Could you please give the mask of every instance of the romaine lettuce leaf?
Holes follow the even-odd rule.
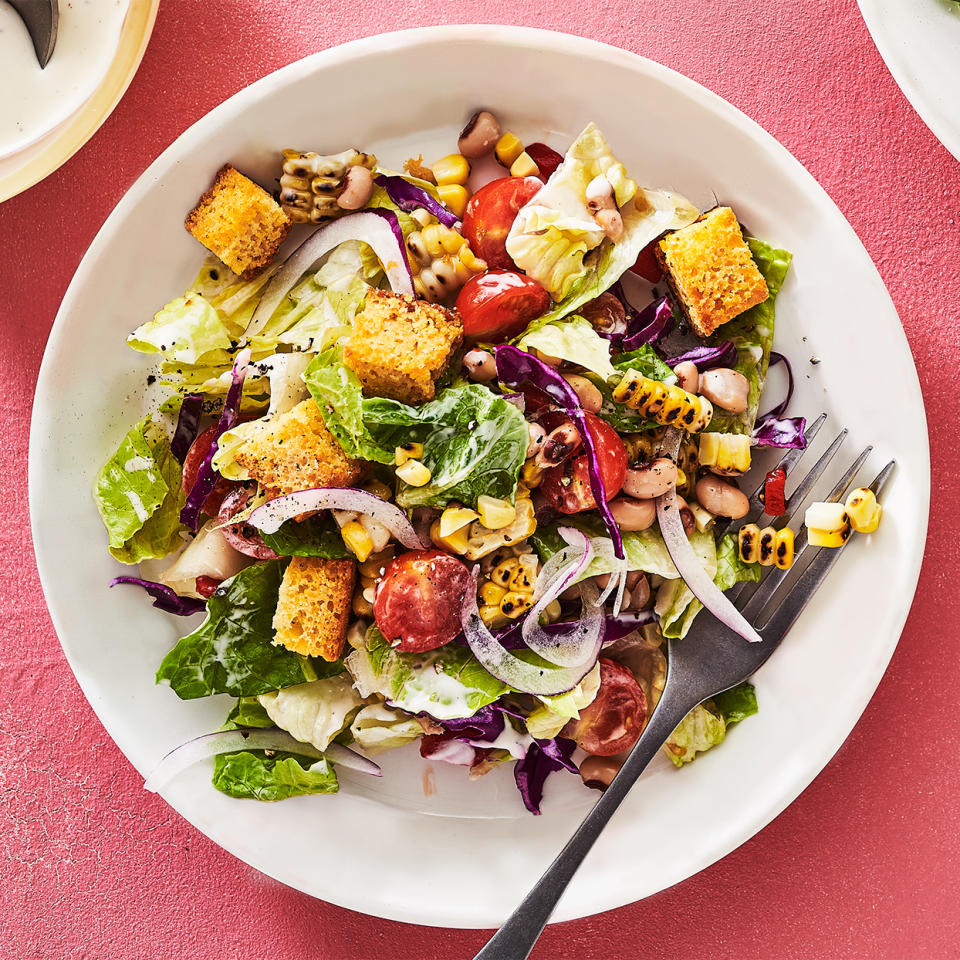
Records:
[[[293,520],[287,521],[273,534],[261,533],[262,538],[268,547],[281,556],[305,556],[332,559],[346,558],[351,555],[345,546],[338,528],[328,515],[317,514],[300,523]]]
[[[351,677],[344,672],[334,676],[292,686],[260,695],[259,702],[276,725],[302,742],[310,744],[323,751],[334,738],[344,730],[366,701],[353,689]]]
[[[382,703],[375,703],[364,707],[357,713],[350,726],[350,732],[355,743],[366,752],[373,754],[386,750],[402,746],[422,737],[424,732],[423,728],[415,717],[391,708]]]
[[[236,798],[275,801],[299,795],[333,793],[339,789],[335,771],[326,759],[315,760],[290,753],[280,752],[268,755],[263,751],[245,751],[215,756],[213,784],[217,790]]]
[[[538,740],[549,740],[557,736],[570,719],[579,719],[580,711],[590,705],[596,697],[600,687],[600,667],[599,662],[573,689],[563,694],[549,697],[537,697],[541,704],[525,718],[526,726],[531,736]]]
[[[667,740],[663,749],[674,765],[678,768],[694,760],[697,753],[707,750],[723,741],[726,730],[725,720],[711,699],[695,707],[684,719]]]
[[[179,545],[181,525],[179,515],[184,500],[181,485],[181,466],[171,452],[169,440],[161,427],[147,417],[140,421],[124,438],[118,449],[101,470],[95,482],[94,494],[98,511],[108,531],[111,555],[123,563],[134,564],[144,559],[164,557]]]
[[[388,704],[412,714],[425,712],[439,720],[470,717],[479,709],[508,692],[509,688],[487,672],[466,647],[452,643],[435,650],[419,654],[402,653],[393,649],[374,625],[367,630],[364,647],[353,651],[344,661],[361,696],[379,695],[385,698]]]
[[[224,730],[230,730],[244,727],[263,728],[268,728],[276,726],[274,722],[260,703],[257,697],[243,697],[238,699],[229,713],[222,728]]]
[[[766,378],[774,334],[775,302],[790,266],[792,254],[749,236],[746,241],[757,265],[767,284],[770,294],[767,300],[755,306],[722,326],[711,338],[710,344],[726,339],[733,343],[737,351],[737,361],[733,367],[747,378],[750,386],[747,410],[735,414],[715,406],[713,417],[706,430],[710,432],[749,434],[753,431]]]
[[[128,344],[138,352],[162,354],[168,361],[185,364],[227,365],[231,363],[231,351],[235,338],[217,310],[200,294],[189,292],[184,296],[170,301],[151,320],[137,328],[127,339]]]
[[[750,682],[744,682],[713,697],[714,704],[723,716],[727,725],[739,722],[759,712],[755,688]]]
[[[576,315],[541,326],[523,336],[518,343],[519,347],[528,351],[536,349],[550,356],[560,358],[583,367],[605,380],[616,373],[610,357],[610,341],[602,338],[585,318]]]
[[[225,692],[236,697],[248,697],[299,684],[316,677],[311,664],[291,651],[273,644],[273,617],[277,607],[279,587],[286,561],[270,561],[245,568],[215,591],[208,601],[208,616],[198,629],[180,640],[162,661],[156,676],[157,683],[168,684],[181,699],[191,699]]]

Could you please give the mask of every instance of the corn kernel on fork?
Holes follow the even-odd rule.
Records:
[[[661,697],[642,734],[619,771],[570,840],[517,909],[477,955],[474,960],[526,960],[567,885],[633,784],[682,720],[697,704],[751,677],[775,651],[850,543],[858,539],[854,536],[838,549],[809,547],[805,529],[796,537],[796,558],[813,556],[787,592],[778,590],[788,573],[771,566],[758,586],[750,592],[743,584],[736,594],[743,612],[763,636],[762,643],[748,643],[714,618],[702,614],[684,639],[668,639],[667,678]],[[780,526],[790,523],[840,448],[848,432],[844,429],[796,486],[788,501],[786,517],[776,519]],[[868,447],[857,456],[826,496],[831,503],[841,500],[872,449]],[[868,486],[879,495],[896,465],[891,460]],[[763,515],[760,486],[751,499],[751,512],[742,522],[751,522]],[[803,451],[789,450],[779,463],[790,468],[797,463]],[[824,414],[809,427],[805,435],[810,441],[826,419]]]

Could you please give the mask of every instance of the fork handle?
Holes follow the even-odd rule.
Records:
[[[654,713],[621,769],[563,849],[519,906],[476,956],[473,960],[526,960],[537,941],[568,884],[600,834],[637,779],[673,731],[698,701],[690,702],[690,696],[681,684],[673,687],[668,683]]]

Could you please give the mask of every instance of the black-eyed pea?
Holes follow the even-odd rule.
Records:
[[[468,351],[463,358],[463,367],[468,377],[474,381],[483,382],[492,381],[498,375],[494,356],[486,351],[474,349]]]
[[[358,210],[363,208],[371,197],[374,185],[372,172],[364,166],[356,165],[348,168],[343,181],[343,187],[337,199],[337,206],[346,210]]]
[[[631,497],[641,500],[659,497],[676,484],[678,475],[676,464],[667,458],[658,458],[637,468],[628,469],[623,488],[624,493]]]
[[[750,385],[746,377],[738,371],[728,368],[717,368],[702,373],[699,377],[699,393],[714,404],[729,412],[740,413],[747,410]]]
[[[696,497],[701,506],[711,514],[733,519],[739,519],[745,516],[749,511],[749,501],[746,495],[735,486],[713,475],[709,475],[701,478],[696,485]]]
[[[545,429],[539,424],[532,422],[528,422],[529,440],[528,447],[526,453],[526,458],[529,459],[537,454],[543,445],[547,437]]]
[[[656,520],[656,507],[654,499],[637,499],[627,496],[619,496],[610,501],[609,506],[612,514],[619,527],[625,532],[638,532],[650,528]]]
[[[695,363],[691,361],[683,361],[673,368],[678,380],[677,385],[691,394],[697,394],[699,391],[699,380],[700,376],[699,371]]]
[[[460,133],[458,141],[458,149],[460,154],[467,158],[474,159],[490,155],[501,136],[501,125],[493,114],[485,110],[474,113]]]
[[[579,769],[581,777],[585,786],[603,791],[610,786],[623,764],[623,759],[617,757],[589,756],[580,765]]]

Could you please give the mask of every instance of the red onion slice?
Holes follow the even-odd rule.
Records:
[[[158,792],[187,768],[202,760],[224,753],[246,750],[269,750],[289,752],[315,759],[327,758],[330,762],[376,776],[382,776],[380,768],[377,764],[339,745],[332,744],[323,753],[311,745],[299,741],[284,731],[273,729],[242,728],[237,730],[221,731],[199,736],[170,751],[151,772],[144,784],[144,788],[151,792]]]
[[[685,533],[677,501],[675,487],[671,486],[669,490],[656,500],[657,514],[661,533],[670,556],[681,577],[696,597],[717,619],[746,640],[753,642],[762,642],[762,638],[718,587],[701,565]],[[682,433],[675,428],[669,428],[662,445],[664,455],[676,458]]]
[[[277,532],[284,522],[300,515],[327,509],[336,509],[369,515],[384,526],[403,545],[412,549],[419,549],[425,546],[404,513],[396,506],[367,491],[355,488],[319,487],[293,493],[275,498],[256,508],[249,517],[249,524],[262,532],[270,534]]]
[[[461,612],[461,621],[465,638],[471,650],[481,664],[490,674],[518,691],[545,696],[560,694],[573,689],[594,666],[597,655],[575,667],[542,668],[521,660],[501,645],[486,626],[479,614],[475,589],[467,589]]]
[[[259,334],[290,291],[318,260],[339,245],[350,240],[362,241],[370,246],[382,264],[391,288],[394,292],[413,296],[414,292],[410,268],[402,245],[398,240],[391,219],[396,223],[396,216],[390,211],[362,211],[336,220],[318,229],[294,251],[270,281],[246,329],[244,337],[248,339]]]
[[[561,632],[542,626],[531,610],[523,624],[522,635],[525,643],[535,653],[543,659],[560,667],[574,668],[586,663],[595,663],[603,643],[605,619],[602,606],[598,602],[598,590],[592,582],[583,582],[579,584],[582,605],[581,619],[568,625],[569,629]]]

